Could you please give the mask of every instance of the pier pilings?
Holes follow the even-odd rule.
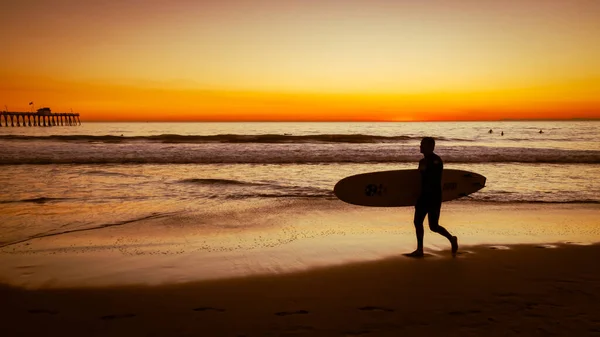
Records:
[[[74,126],[81,125],[80,117],[79,113],[53,113],[19,112],[11,112],[5,111],[0,113],[0,127],[14,127],[37,126],[41,127],[60,126]]]

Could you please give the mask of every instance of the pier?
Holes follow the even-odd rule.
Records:
[[[14,127],[37,126],[41,127],[60,126],[73,126],[82,125],[79,117],[79,113],[64,113],[60,112],[56,113],[51,112],[50,108],[42,108],[37,110],[37,112],[12,112],[6,111],[0,112],[0,127]]]

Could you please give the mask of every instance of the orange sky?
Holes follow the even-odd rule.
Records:
[[[28,0],[0,5],[0,19],[6,29],[0,30],[3,51],[0,55],[0,105],[11,111],[27,111],[32,100],[36,107],[49,106],[55,111],[78,111],[84,120],[166,120],[469,120],[519,118],[600,118],[600,1],[592,0],[440,0],[418,1],[384,0],[265,0],[191,1],[128,0],[114,1]]]

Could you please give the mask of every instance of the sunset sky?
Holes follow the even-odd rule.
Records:
[[[284,120],[485,120],[512,118],[600,118],[600,1],[596,0],[293,0],[230,0],[212,1],[190,0],[8,0],[1,3],[0,107],[12,111],[29,111],[31,100],[36,107],[49,106],[54,111],[80,111],[83,121]]]

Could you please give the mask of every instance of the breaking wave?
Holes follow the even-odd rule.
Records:
[[[208,135],[191,135],[161,134],[163,135],[145,136],[132,136],[128,137],[108,135],[99,136],[89,135],[62,135],[40,136],[6,135],[0,135],[0,140],[31,141],[77,142],[100,143],[125,143],[138,142],[161,143],[187,143],[192,144],[215,143],[269,143],[274,144],[285,143],[397,143],[421,140],[422,137],[404,136],[382,136],[359,134],[327,134],[311,135],[271,134],[249,135],[230,134]],[[469,142],[472,140],[464,139],[456,139],[439,137],[437,141],[460,141]]]
[[[1,199],[0,204],[5,203],[28,203],[43,204],[57,202],[72,200],[74,199],[72,198],[63,198],[43,197],[39,197],[37,198],[24,199],[14,200],[2,200]]]
[[[420,160],[421,156],[400,151],[367,151],[363,149],[352,149],[344,151],[335,151],[317,150],[313,152],[308,150],[276,151],[266,150],[262,152],[257,151],[225,150],[219,151],[197,150],[184,150],[180,151],[172,150],[163,152],[154,150],[142,151],[138,150],[124,151],[110,151],[98,152],[90,154],[85,152],[39,153],[30,154],[21,152],[13,155],[0,155],[0,165],[73,165],[132,164],[284,164],[320,164],[353,163],[414,163]],[[600,164],[600,151],[542,150],[538,149],[534,151],[488,151],[484,153],[450,151],[441,154],[445,163],[517,163],[540,164]],[[187,183],[208,184],[234,184],[236,182],[193,180],[183,182]]]
[[[241,181],[224,179],[215,179],[195,178],[191,178],[189,179],[184,179],[177,182],[182,183],[190,184],[209,185],[230,185],[249,186],[264,185],[259,183],[245,182]]]

